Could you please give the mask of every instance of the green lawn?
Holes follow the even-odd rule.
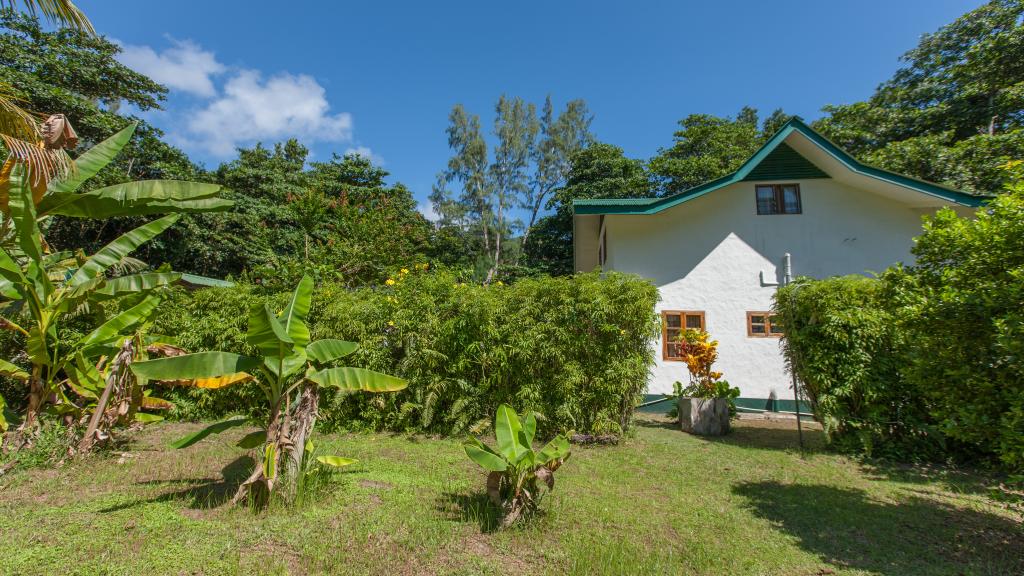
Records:
[[[663,420],[645,415],[632,436],[616,447],[578,448],[557,475],[556,490],[544,506],[549,512],[527,528],[493,532],[494,516],[483,496],[484,473],[467,460],[457,440],[379,434],[327,436],[319,441],[332,452],[361,459],[310,504],[256,515],[225,503],[252,461],[231,443],[245,432],[221,436],[179,452],[166,449],[166,442],[196,425],[159,424],[140,432],[124,457],[117,453],[48,469],[19,472],[0,478],[0,565],[5,574],[79,573],[84,574],[654,574],[882,574],[887,575],[1024,574],[1024,534],[1020,509],[991,498],[985,479],[961,472],[867,467],[849,459],[820,451],[820,432],[810,433],[811,452],[801,458],[792,425],[744,421],[724,440],[705,440],[681,433]]]

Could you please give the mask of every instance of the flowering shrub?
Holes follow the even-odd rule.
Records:
[[[675,382],[675,396],[702,398],[725,398],[729,400],[730,414],[736,411],[734,401],[740,394],[739,389],[729,385],[728,381],[722,380],[723,373],[713,370],[713,366],[718,356],[717,348],[718,344],[717,340],[712,340],[706,331],[695,329],[688,329],[681,334],[682,356],[687,366],[690,376],[690,384],[684,388],[680,382]]]

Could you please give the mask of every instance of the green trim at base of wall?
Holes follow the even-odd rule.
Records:
[[[741,412],[770,412],[795,413],[796,401],[789,399],[741,398],[735,400],[737,410]],[[639,407],[637,411],[648,413],[661,413],[669,411],[671,399],[664,395],[652,394],[645,394],[642,405],[659,400],[663,401]],[[806,402],[800,401],[800,412],[802,417],[809,418],[812,413],[810,405]]]

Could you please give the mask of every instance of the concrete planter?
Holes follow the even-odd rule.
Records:
[[[730,431],[730,419],[728,399],[724,398],[695,398],[679,397],[678,402],[678,409],[680,425],[683,431],[698,435],[709,436],[722,436]]]

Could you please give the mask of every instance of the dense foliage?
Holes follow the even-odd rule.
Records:
[[[641,397],[652,358],[649,344],[657,329],[653,311],[657,290],[646,281],[620,274],[528,279],[510,285],[493,284],[488,287],[466,283],[456,274],[423,270],[422,266],[396,275],[378,287],[352,290],[334,283],[321,285],[313,300],[308,322],[314,338],[329,337],[360,342],[361,347],[352,357],[352,364],[407,379],[409,388],[386,397],[324,397],[320,406],[321,420],[326,427],[351,426],[456,433],[485,425],[501,402],[538,412],[542,431],[621,432],[630,422],[633,407]],[[254,353],[244,339],[246,309],[266,298],[276,311],[285,305],[282,295],[263,296],[263,291],[247,284],[228,290],[208,289],[182,294],[161,308],[159,330],[179,335],[179,345],[188,350],[218,349],[238,353]],[[250,410],[260,406],[258,391],[242,385],[216,394],[183,390],[177,401],[185,417],[224,415],[240,409]]]
[[[959,216],[948,208],[926,219],[924,231],[913,249],[916,265],[890,269],[878,279],[848,278],[800,281],[779,291],[775,305],[785,327],[784,348],[829,435],[840,444],[870,452],[893,452],[903,456],[931,456],[949,454],[972,458],[997,459],[1012,470],[1024,470],[1024,280],[1024,186],[1018,184],[977,212],[975,218]]]
[[[930,440],[931,444],[941,444],[941,438],[930,422],[922,397],[907,385],[902,376],[903,363],[900,354],[907,337],[896,325],[894,313],[884,295],[884,287],[879,280],[856,275],[819,280],[801,278],[778,291],[774,308],[785,329],[783,343],[790,366],[800,378],[802,392],[810,402],[817,420],[822,423],[830,442],[842,449],[877,455],[909,456],[926,444],[917,440]]]
[[[758,111],[750,107],[744,107],[735,118],[723,118],[705,114],[692,114],[679,121],[680,129],[675,132],[673,146],[660,151],[650,162],[651,171],[657,178],[663,194],[674,194],[731,173],[752,156],[790,117],[780,109],[775,111],[759,125]]]

